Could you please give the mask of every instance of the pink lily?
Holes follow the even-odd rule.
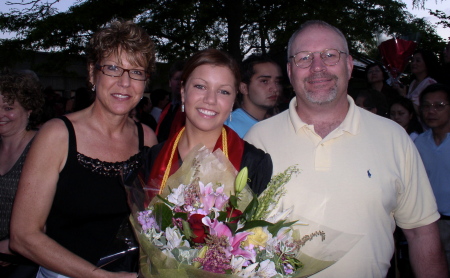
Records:
[[[206,211],[210,211],[211,209],[214,205],[216,197],[214,193],[214,191],[212,187],[212,183],[208,183],[206,186],[201,182],[199,182],[200,192],[200,200],[203,205],[203,209]]]
[[[202,219],[202,223],[210,228],[210,234],[220,237],[223,236],[227,237],[230,243],[229,250],[225,250],[228,254],[226,255],[231,256],[229,255],[241,256],[247,259],[254,261],[255,257],[253,253],[244,249],[240,248],[240,243],[246,240],[248,235],[253,234],[250,232],[243,232],[237,233],[233,238],[231,230],[228,227],[228,226],[221,222],[216,220],[212,220],[207,216]]]

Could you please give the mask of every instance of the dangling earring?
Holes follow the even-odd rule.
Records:
[[[92,91],[95,92],[96,88],[95,83],[92,87]]]
[[[229,118],[229,122],[233,121],[232,120],[232,113],[230,113]]]
[[[182,103],[181,110],[181,112],[185,112],[185,108],[184,103]]]

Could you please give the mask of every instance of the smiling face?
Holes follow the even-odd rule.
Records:
[[[205,64],[194,69],[181,88],[181,92],[182,100],[185,106],[186,118],[186,129],[193,128],[204,132],[221,130],[224,122],[228,117],[232,109],[236,95],[237,89],[235,85],[236,81],[234,75],[228,67]]]
[[[396,122],[400,125],[405,129],[407,129],[410,122],[413,116],[405,107],[397,103],[396,103],[391,106],[390,113],[390,117],[392,120]]]
[[[282,75],[281,70],[278,65],[269,62],[267,63],[260,63],[253,66],[254,73],[250,80],[249,84],[241,83],[241,92],[246,96],[246,100],[252,105],[259,107],[263,109],[269,109],[275,106],[279,95],[282,89],[281,83]]]
[[[31,113],[31,110],[29,111],[22,107],[18,101],[14,101],[11,105],[4,101],[3,97],[0,93],[0,136],[9,136],[14,134],[25,130],[28,123],[28,118]]]
[[[295,65],[293,59],[289,59],[287,70],[290,81],[296,93],[299,108],[302,104],[309,105],[321,105],[336,102],[347,102],[346,97],[348,84],[353,66],[352,59],[348,54],[340,54],[340,60],[335,66],[326,66],[321,59],[319,53],[314,53],[314,58],[311,65],[307,68],[300,68]],[[299,33],[292,44],[290,56],[294,55],[301,51],[320,52],[326,49],[334,49],[347,52],[345,41],[334,31],[329,28],[313,25]]]
[[[128,72],[124,72],[122,76],[118,77],[114,77],[103,74],[101,70],[95,69],[93,64],[91,66],[90,79],[91,83],[95,85],[96,89],[96,96],[95,103],[99,104],[109,112],[116,115],[128,115],[129,111],[135,107],[143,95],[146,83],[146,81],[135,80],[130,78]],[[144,70],[145,67],[138,65],[132,64],[128,61],[126,52],[120,51],[118,56],[113,54],[108,57],[102,59],[98,64],[102,66],[105,65],[113,65],[121,67],[125,69],[135,69]]]

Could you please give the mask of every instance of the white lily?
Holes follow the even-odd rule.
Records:
[[[189,243],[185,240],[182,239],[182,235],[177,227],[172,227],[174,228],[167,227],[165,233],[167,241],[167,245],[165,247],[166,249],[171,250],[175,248],[184,246],[186,247],[190,247]]]
[[[260,263],[255,263],[250,265],[235,274],[241,277],[248,278],[255,277],[256,273],[256,268],[259,264]]]
[[[172,194],[171,192],[167,197],[167,200],[172,203],[176,206],[181,206],[185,204],[184,194],[186,186],[187,185],[182,184],[177,188],[172,190]]]
[[[265,260],[260,263],[260,266],[257,272],[256,273],[256,277],[261,278],[269,278],[274,276],[278,274],[275,268],[275,265],[273,261],[267,260]]]

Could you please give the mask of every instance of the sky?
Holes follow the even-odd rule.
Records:
[[[450,0],[425,0],[425,10],[412,7],[412,0],[405,0],[401,2],[407,3],[407,10],[418,17],[422,18],[422,17],[434,24],[439,21],[436,17],[429,15],[427,9],[436,10],[436,9],[440,10],[444,12],[448,15],[450,15]],[[73,4],[77,0],[59,0],[61,1],[53,6],[61,11],[64,11]],[[439,35],[446,41],[448,41],[450,36],[450,28],[444,28],[440,26],[436,29],[438,35]],[[11,6],[6,5],[6,1],[13,2],[25,2],[28,0],[2,0],[0,3],[0,12],[8,12]],[[4,34],[0,33],[0,38],[6,38],[11,37],[11,34]],[[15,8],[19,8],[20,6],[16,4]]]

